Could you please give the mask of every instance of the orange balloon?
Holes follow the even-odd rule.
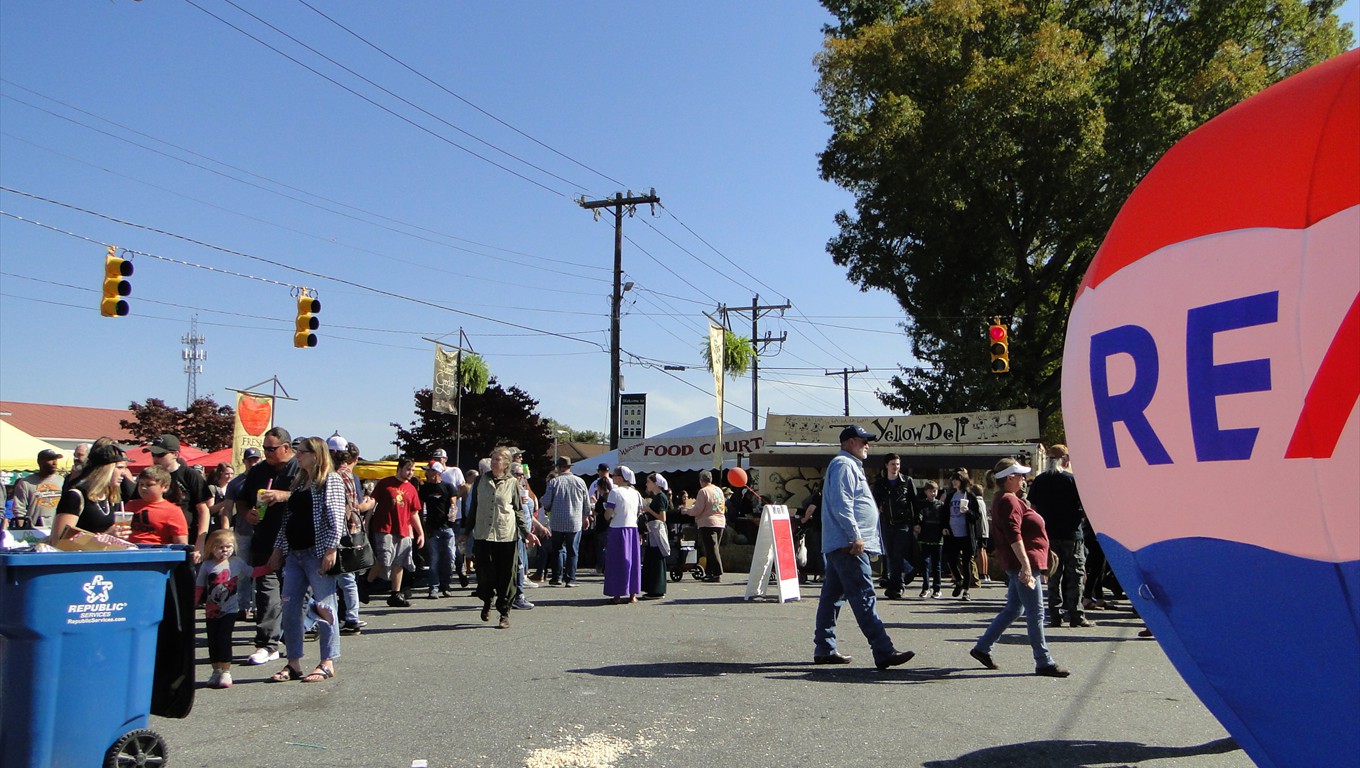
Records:
[[[728,470],[727,474],[727,478],[729,485],[736,488],[740,488],[747,485],[748,479],[745,470],[739,467],[735,467]]]

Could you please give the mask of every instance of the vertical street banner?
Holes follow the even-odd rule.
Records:
[[[715,441],[714,462],[713,467],[720,470],[723,465],[722,447],[723,441],[724,405],[725,400],[724,391],[724,378],[725,346],[724,329],[710,323],[709,330],[709,348],[713,371],[716,403],[717,428]]]
[[[432,411],[450,414],[456,414],[458,351],[435,344],[434,373],[432,391]]]
[[[249,447],[261,448],[263,441],[263,436],[273,425],[274,396],[266,395],[254,395],[238,391],[236,399],[235,416],[233,422],[232,463],[239,473],[244,468],[242,453]]]

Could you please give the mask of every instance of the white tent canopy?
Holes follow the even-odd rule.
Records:
[[[612,468],[622,463],[638,473],[698,470],[713,468],[717,421],[716,417],[706,417],[669,431],[582,461],[574,468],[577,473],[588,474],[598,464],[605,464]],[[724,421],[723,432],[723,467],[737,466],[737,453],[747,454],[762,448],[764,431],[744,431]]]

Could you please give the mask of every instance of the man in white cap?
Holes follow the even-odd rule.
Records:
[[[841,604],[848,601],[861,631],[869,641],[877,668],[883,670],[906,663],[915,656],[912,651],[897,651],[878,615],[869,555],[881,553],[877,507],[863,468],[869,444],[876,438],[856,424],[840,432],[841,452],[829,463],[823,486],[822,527],[822,547],[826,560],[826,573],[816,614],[814,660],[815,664],[848,664],[853,660],[837,650],[836,623]]]
[[[433,451],[429,466],[438,468],[442,481],[447,483],[456,489],[461,489],[465,483],[465,479],[463,473],[459,467],[449,465],[447,451],[442,448],[438,448]]]

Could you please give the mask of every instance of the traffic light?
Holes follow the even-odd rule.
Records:
[[[1008,373],[1010,369],[1009,356],[1008,331],[1006,327],[1002,325],[999,317],[994,317],[989,328],[989,338],[991,361],[991,372],[997,374]]]
[[[128,303],[123,297],[131,296],[132,290],[130,283],[126,278],[134,274],[132,261],[116,256],[117,247],[110,245],[107,250],[100,308],[101,314],[106,317],[118,317],[127,316],[131,310]]]
[[[320,311],[321,305],[319,300],[307,294],[307,289],[302,289],[297,300],[297,313],[294,340],[294,346],[298,348],[316,347],[318,338],[314,332],[319,328],[319,320],[315,315]]]

